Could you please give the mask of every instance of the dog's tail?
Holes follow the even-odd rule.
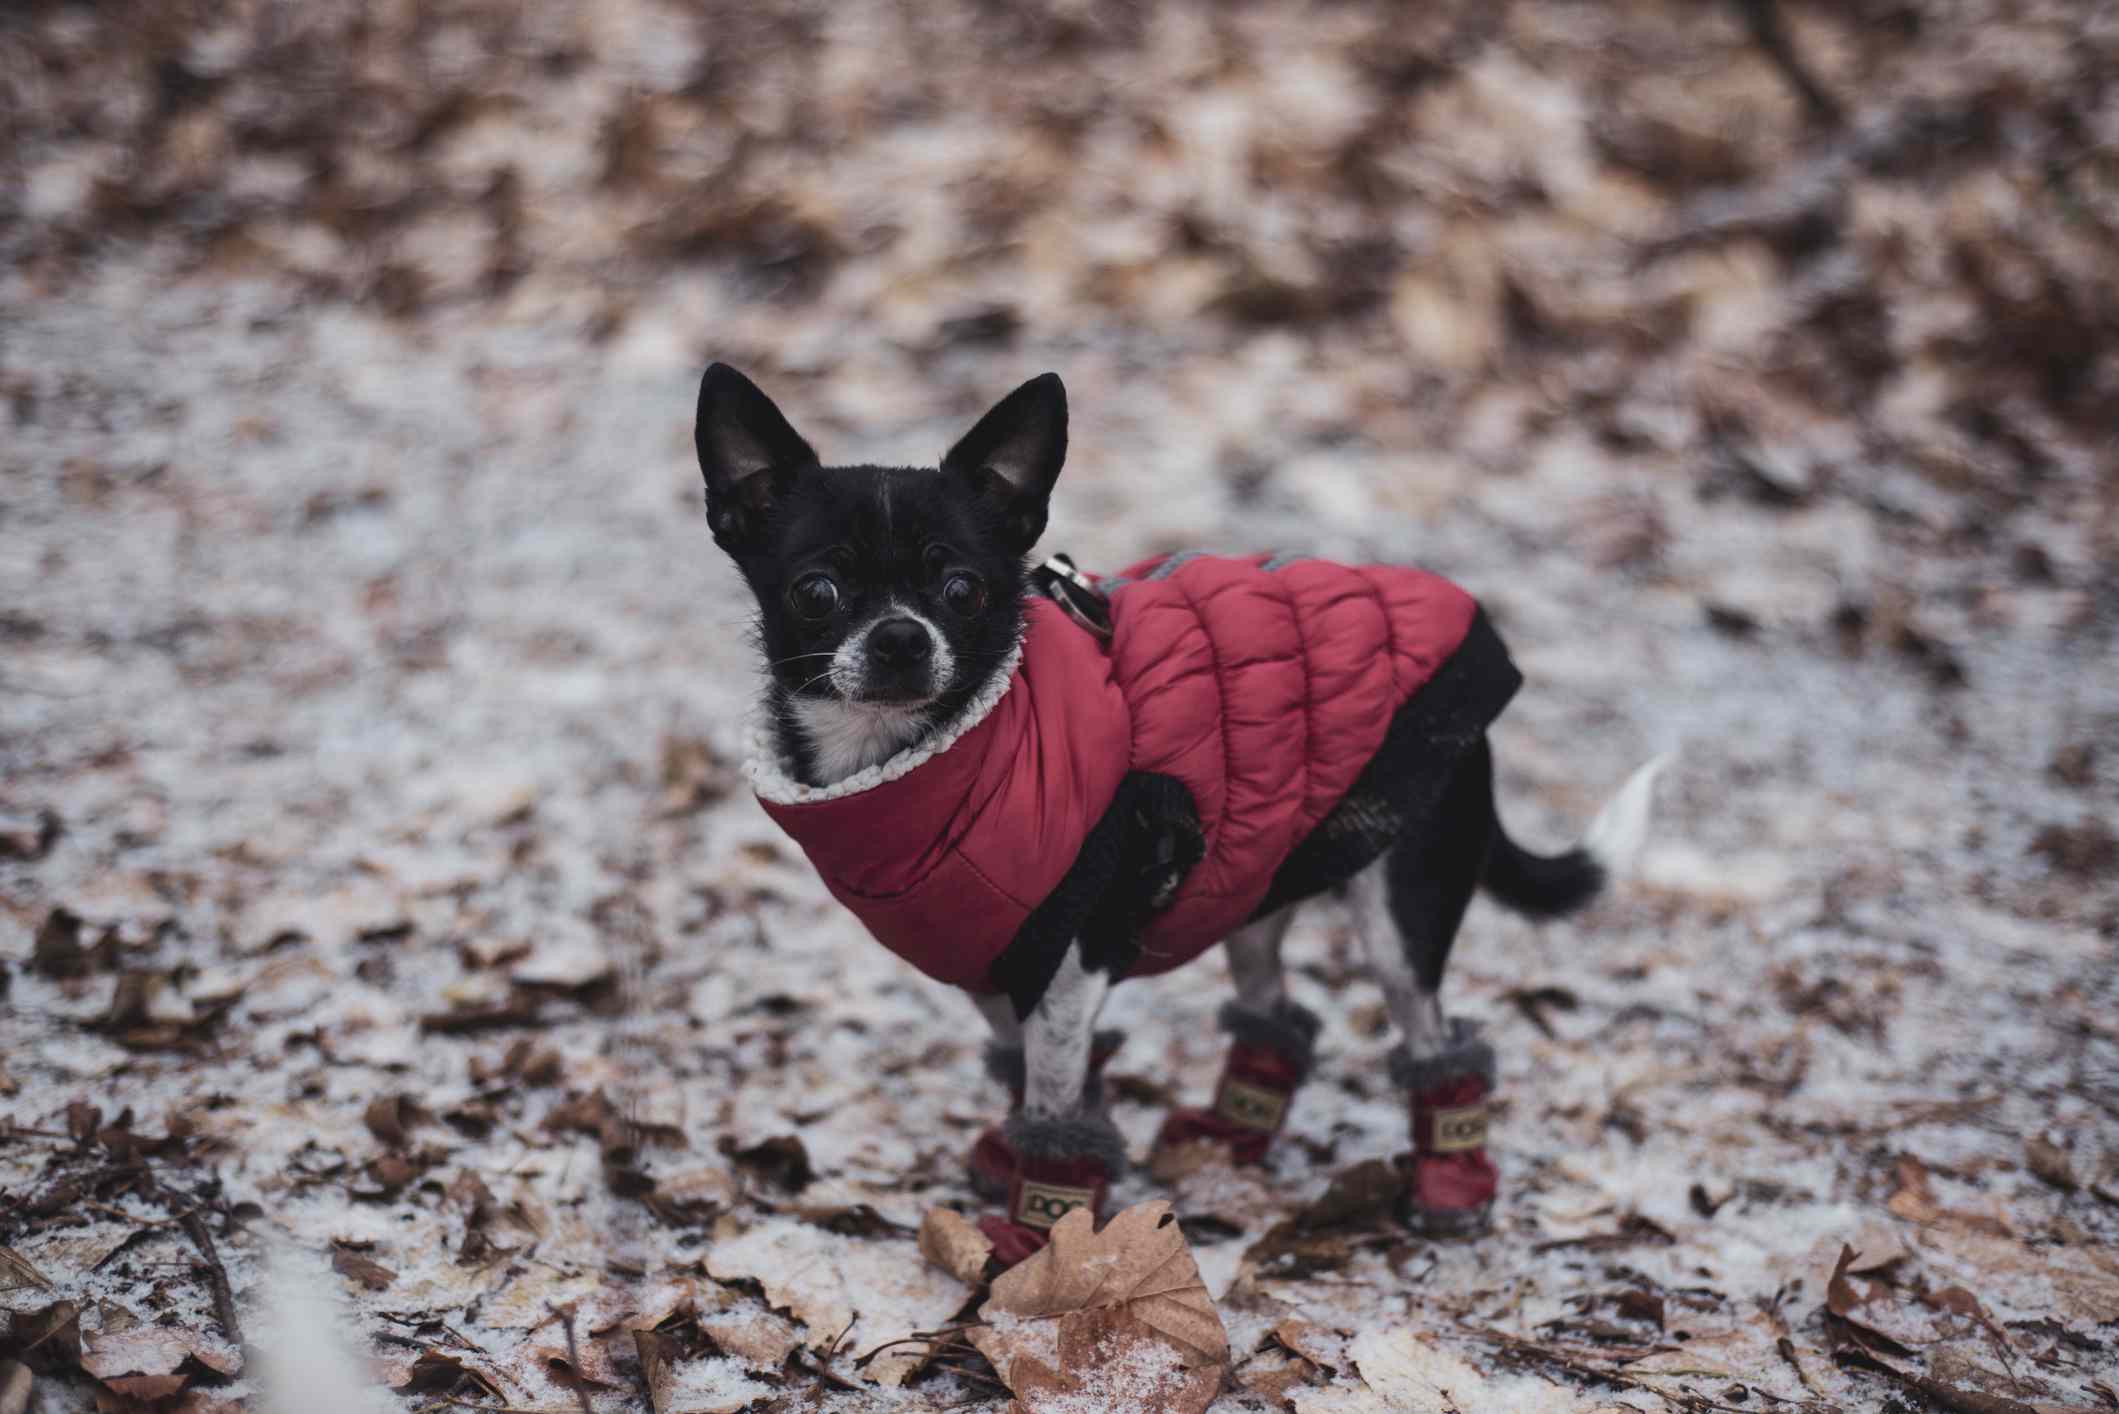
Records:
[[[1676,754],[1670,751],[1639,767],[1601,810],[1578,846],[1554,857],[1530,853],[1508,837],[1496,811],[1491,845],[1482,882],[1489,894],[1503,906],[1532,919],[1557,918],[1586,906],[1615,878],[1629,873],[1647,838],[1656,778]]]
[[[337,1281],[320,1259],[281,1243],[269,1251],[258,1306],[259,1328],[251,1374],[256,1386],[252,1407],[264,1414],[393,1414],[399,1407],[356,1351],[357,1319],[335,1294]]]

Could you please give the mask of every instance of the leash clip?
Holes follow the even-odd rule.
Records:
[[[1112,641],[1113,633],[1109,597],[1086,575],[1077,569],[1069,556],[1063,553],[1055,553],[1032,570],[1033,581],[1040,592],[1057,604],[1068,617],[1104,642]]]

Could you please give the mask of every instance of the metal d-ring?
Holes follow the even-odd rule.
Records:
[[[1109,598],[1090,578],[1077,569],[1069,556],[1059,553],[1049,557],[1034,570],[1033,577],[1039,590],[1059,606],[1068,617],[1104,642],[1109,642],[1113,635]]]

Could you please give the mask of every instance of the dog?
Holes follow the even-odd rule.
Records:
[[[1068,401],[1056,374],[1031,379],[994,406],[931,468],[826,465],[752,380],[718,362],[701,379],[694,431],[710,531],[755,595],[767,686],[746,769],[761,803],[877,938],[930,976],[966,990],[993,1029],[988,1068],[1012,1093],[1010,1116],[980,1136],[969,1157],[971,1182],[1007,1206],[980,1220],[1004,1265],[1036,1251],[1065,1212],[1099,1208],[1127,1156],[1101,1104],[1101,1069],[1120,1039],[1095,1023],[1114,982],[1179,966],[1215,944],[1225,949],[1237,994],[1219,1016],[1232,1045],[1212,1103],[1168,1115],[1157,1151],[1213,1144],[1238,1163],[1262,1163],[1312,1062],[1318,1018],[1286,995],[1280,949],[1294,906],[1326,892],[1344,896],[1400,1038],[1389,1071],[1408,1101],[1405,1220],[1432,1234],[1473,1234],[1485,1228],[1498,1190],[1484,1119],[1496,1058],[1475,1027],[1444,1014],[1438,997],[1454,939],[1475,889],[1531,918],[1561,917],[1591,902],[1642,844],[1658,760],[1631,777],[1573,850],[1546,858],[1520,848],[1500,826],[1486,730],[1522,681],[1475,599],[1445,579],[1418,570],[1274,556],[1165,555],[1105,578],[1032,557],[1066,453]]]

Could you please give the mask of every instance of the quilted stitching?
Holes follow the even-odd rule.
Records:
[[[1133,710],[1133,767],[1172,774],[1193,790],[1208,837],[1208,854],[1181,890],[1178,901],[1150,933],[1158,971],[1165,956],[1192,956],[1193,933],[1231,927],[1262,892],[1279,861],[1338,803],[1380,743],[1393,713],[1457,646],[1474,608],[1464,592],[1429,574],[1390,567],[1349,567],[1311,560],[1229,559],[1203,556],[1159,561],[1127,571],[1115,604],[1113,667]]]

